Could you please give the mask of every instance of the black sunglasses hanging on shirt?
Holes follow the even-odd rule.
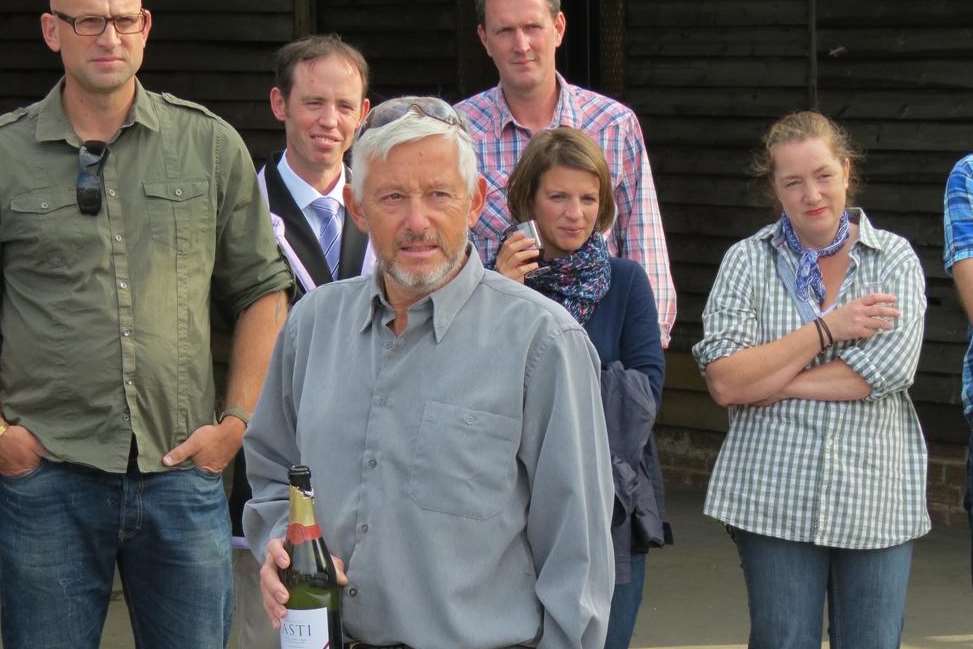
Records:
[[[80,210],[83,214],[96,215],[100,212],[102,203],[102,183],[101,172],[108,154],[107,144],[102,141],[90,140],[84,142],[79,150],[79,171],[77,179],[76,192],[77,203]]]

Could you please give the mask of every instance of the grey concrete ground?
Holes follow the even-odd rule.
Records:
[[[746,594],[734,547],[719,524],[702,516],[702,493],[678,492],[668,496],[677,545],[651,554],[648,562],[646,591],[632,647],[658,649],[744,649],[748,627]],[[965,526],[948,529],[936,529],[918,543],[915,551],[903,647],[907,649],[950,649],[973,648],[973,590],[970,583],[969,550],[969,531]],[[117,592],[106,623],[102,649],[130,649],[134,646],[122,597]]]

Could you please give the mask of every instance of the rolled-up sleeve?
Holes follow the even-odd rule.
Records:
[[[693,347],[693,353],[701,372],[712,362],[757,344],[758,319],[753,297],[752,272],[749,256],[748,240],[734,244],[725,254],[708,298],[703,314],[703,339]]]
[[[610,533],[613,493],[610,458],[598,376],[600,360],[583,330],[579,328],[554,332],[530,354],[525,380],[524,429],[520,455],[530,480],[531,494],[526,531],[537,571],[536,594],[544,610],[543,633],[539,649],[601,649],[604,643],[614,580],[614,562]]]
[[[957,163],[949,175],[944,196],[944,264],[947,272],[951,272],[954,263],[973,257],[973,155],[964,158]]]
[[[881,332],[841,350],[837,355],[872,387],[868,400],[879,399],[891,393],[907,389],[912,385],[917,368],[923,338],[926,303],[925,280],[919,260],[907,243],[903,242],[892,251],[888,272],[882,278],[883,290],[895,294],[901,314],[891,331]]]
[[[217,143],[218,215],[216,250],[213,278],[216,297],[237,315],[265,294],[288,289],[292,286],[291,274],[281,256],[274,237],[267,206],[260,193],[255,170],[246,148],[238,133],[227,125],[219,134]]]
[[[294,354],[291,328],[286,326],[278,338],[257,407],[247,429],[243,444],[247,469],[247,476],[252,488],[252,499],[246,503],[243,514],[244,533],[255,556],[262,562],[267,542],[271,539],[283,536],[286,529],[289,497],[288,490],[289,482],[288,473],[290,466],[300,463],[300,453],[296,440],[296,420],[293,394]]]

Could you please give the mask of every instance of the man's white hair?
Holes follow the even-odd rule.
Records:
[[[444,137],[454,142],[457,148],[459,171],[465,182],[468,193],[472,195],[475,189],[478,176],[476,156],[470,136],[459,127],[419,113],[410,109],[401,117],[387,124],[366,130],[355,143],[352,149],[351,168],[351,189],[356,201],[362,202],[365,182],[369,169],[369,162],[374,159],[386,160],[392,147],[434,136]]]

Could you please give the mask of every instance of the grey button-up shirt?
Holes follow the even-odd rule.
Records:
[[[284,535],[287,512],[287,468],[301,462],[312,467],[318,520],[331,551],[345,560],[349,582],[342,599],[344,629],[353,638],[373,644],[404,643],[420,649],[489,649],[524,643],[546,648],[602,648],[614,580],[610,528],[613,491],[606,432],[598,382],[599,360],[582,327],[561,307],[532,290],[484,269],[476,254],[471,254],[461,272],[448,284],[409,309],[407,330],[397,338],[387,326],[394,318],[380,288],[381,276],[346,280],[317,288],[296,305],[278,342],[259,404],[243,444],[254,497],[245,507],[244,529],[258,557],[271,537]]]

